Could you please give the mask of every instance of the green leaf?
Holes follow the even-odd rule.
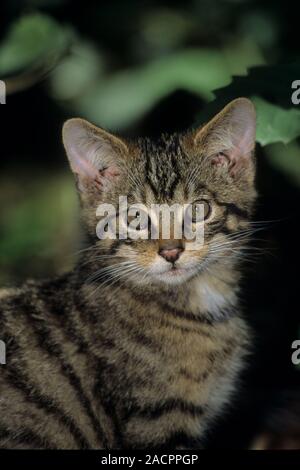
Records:
[[[294,90],[292,88],[292,82],[300,77],[300,63],[276,66],[260,66],[250,68],[246,76],[234,76],[230,84],[222,88],[216,89],[214,92],[216,99],[210,103],[198,116],[197,123],[201,123],[206,122],[229,102],[238,97],[248,97],[253,100],[256,106],[258,119],[257,124],[257,141],[264,146],[269,144],[278,142],[287,143],[297,138],[300,134],[300,107],[295,106],[292,102],[291,97]]]
[[[258,97],[254,97],[253,101],[256,107],[257,113],[257,141],[264,146],[272,143],[281,142],[285,144],[289,143],[300,135],[300,109],[284,109],[277,105],[272,104],[263,99]]]
[[[112,129],[120,129],[130,125],[151,109],[159,100],[179,89],[187,90],[200,96],[203,100],[208,101],[213,98],[213,90],[225,83],[229,83],[233,70],[235,61],[229,60],[230,56],[241,57],[239,71],[245,70],[246,56],[248,61],[257,62],[262,61],[256,49],[251,48],[247,42],[233,50],[225,49],[220,51],[209,49],[188,49],[174,53],[146,64],[140,67],[117,73],[100,80],[93,88],[89,88],[73,105],[75,110],[94,122],[108,127]]]
[[[50,83],[51,94],[55,99],[62,100],[70,100],[75,99],[90,89],[97,80],[99,83],[104,72],[105,64],[105,57],[99,53],[93,45],[87,42],[79,41],[72,45],[72,49],[66,58],[63,59],[52,72],[49,77]]]
[[[94,122],[108,127],[112,129],[126,127],[150,110],[153,105],[162,98],[170,94],[177,89],[185,89],[196,92],[206,100],[212,99],[212,89],[229,80],[231,75],[221,54],[215,51],[190,50],[148,63],[142,67],[121,72],[108,77],[96,84],[94,88],[86,91],[75,104],[76,110]]]
[[[222,88],[213,91],[219,103],[227,102],[239,96],[251,97],[252,96],[259,96],[285,107],[292,108],[293,104],[291,100],[292,90],[291,86],[293,81],[300,78],[300,62],[291,64],[271,66],[267,65],[262,65],[249,68],[246,75],[242,76],[233,76],[230,84]]]
[[[21,72],[26,69],[39,63],[39,65],[62,55],[70,44],[71,36],[70,30],[61,26],[49,16],[37,13],[24,16],[12,25],[5,39],[0,45],[0,77],[3,78]]]

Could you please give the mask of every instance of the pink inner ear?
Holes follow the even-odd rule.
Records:
[[[226,155],[221,152],[220,152],[212,158],[212,163],[213,165],[221,167],[221,166],[225,166],[229,165],[229,159]]]
[[[118,177],[120,174],[117,166],[112,164],[112,165],[100,171],[95,179],[95,183],[97,187],[101,190],[107,190],[112,182],[113,179]]]
[[[119,170],[117,166],[112,164],[112,165],[106,168],[101,171],[101,175],[105,178],[111,179],[120,175],[120,174]]]
[[[234,176],[238,173],[240,169],[247,166],[250,160],[252,151],[255,143],[253,129],[250,128],[245,130],[244,135],[238,134],[232,136],[232,146],[228,149],[224,149],[224,152],[221,151],[212,157],[212,164],[219,167],[227,167],[231,175]]]
[[[230,144],[228,140],[229,147],[222,150],[213,158],[213,163],[219,166],[222,165],[229,165],[230,168],[239,167],[245,164],[250,158],[255,145],[255,125],[254,121],[243,119],[239,122],[232,122]]]
[[[78,187],[80,190],[84,190],[83,181],[89,181],[94,183],[95,187],[99,190],[103,190],[103,179],[100,174],[98,170],[89,160],[85,158],[80,155],[75,147],[71,145],[71,157],[72,155],[71,165],[72,169],[79,177]]]
[[[98,178],[99,174],[99,172],[95,166],[88,159],[81,156],[78,152],[76,146],[71,145],[70,149],[72,158],[71,161],[71,166],[74,172],[78,174],[80,176],[85,178],[96,179]]]
[[[250,157],[255,144],[255,127],[249,123],[249,127],[244,130],[244,133],[241,133],[238,135],[233,136],[233,147],[230,151],[231,157],[234,159],[241,157]]]
[[[71,119],[65,123],[63,130],[63,139],[72,171],[78,175],[78,186],[82,191],[90,185],[93,185],[102,190],[108,189],[112,180],[119,176],[119,157],[121,152],[125,153],[127,149],[126,145],[113,136],[99,129],[80,119]]]
[[[76,146],[71,145],[70,149],[72,158],[71,161],[71,165],[74,172],[78,174],[79,178],[92,181],[96,186],[99,190],[103,190],[108,189],[111,182],[115,177],[119,176],[119,171],[118,167],[114,163],[102,170],[98,170],[96,166],[94,166],[90,158],[91,155],[86,154],[85,156],[81,156],[78,151]]]

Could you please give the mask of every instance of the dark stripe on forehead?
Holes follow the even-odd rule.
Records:
[[[179,181],[179,174],[178,159],[182,157],[182,153],[178,136],[176,135],[167,136],[163,135],[160,139],[153,141],[147,138],[139,140],[140,145],[146,162],[145,169],[146,182],[148,183],[156,197],[168,198],[172,198],[176,187]]]

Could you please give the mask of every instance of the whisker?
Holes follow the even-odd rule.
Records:
[[[130,274],[135,273],[136,273],[136,276],[143,271],[143,268],[139,268],[138,266],[134,265],[131,266],[126,268],[125,267],[120,271],[115,273],[110,277],[106,278],[107,274],[107,273],[103,274],[98,280],[99,284],[96,287],[91,293],[90,295],[94,295],[101,287],[107,286],[109,285],[110,287],[123,278],[123,284],[127,279],[124,278]],[[104,278],[104,283],[100,280]]]
[[[105,266],[98,270],[94,273],[87,277],[89,278],[86,279],[87,283],[88,281],[92,281],[96,279],[98,275],[109,272],[112,273],[120,271],[122,268],[127,266],[132,263],[128,261],[124,261],[126,262],[116,263],[112,264],[114,265]]]

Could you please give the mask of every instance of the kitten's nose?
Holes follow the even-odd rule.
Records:
[[[183,248],[179,247],[173,247],[175,248],[166,249],[162,249],[159,251],[159,255],[163,257],[167,261],[173,263],[178,260],[178,259],[183,251]]]

